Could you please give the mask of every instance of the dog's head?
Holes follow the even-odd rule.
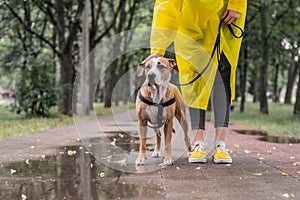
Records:
[[[145,63],[139,65],[137,71],[137,76],[142,76],[144,73],[146,77],[145,84],[146,82],[149,86],[154,85],[167,85],[171,78],[171,70],[173,69],[177,69],[177,65],[174,59],[169,59],[162,57],[157,57],[149,60]]]

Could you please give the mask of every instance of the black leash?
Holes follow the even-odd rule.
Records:
[[[142,95],[140,91],[138,91],[138,98],[143,102],[151,106],[154,106],[158,107],[157,123],[158,125],[157,127],[153,127],[148,125],[148,127],[156,129],[161,128],[164,124],[165,123],[163,119],[163,108],[172,105],[174,102],[175,104],[175,97],[165,102],[157,103],[155,103],[147,99],[143,96]]]
[[[217,55],[218,63],[219,65],[221,53],[220,50],[221,31],[222,23],[223,23],[226,16],[223,18],[222,18],[219,24],[218,29],[218,34],[214,45],[213,50],[211,54],[209,62],[207,64],[203,70],[195,77],[190,81],[186,83],[180,84],[181,83],[176,83],[170,82],[177,86],[185,86],[189,85],[193,83],[202,76],[205,71],[207,70],[211,63],[213,59],[215,53],[217,50]],[[239,38],[243,37],[244,33],[242,28],[237,25],[233,23],[229,24],[228,23],[228,27],[230,32],[235,38]],[[233,27],[237,28],[241,33],[240,35],[236,35],[236,34],[233,29]]]

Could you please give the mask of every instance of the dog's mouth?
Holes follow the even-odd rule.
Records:
[[[156,78],[149,78],[148,76],[148,79],[147,83],[148,81],[148,86],[152,86],[152,85],[156,84],[155,79]]]
[[[148,82],[148,86],[151,87],[153,86],[158,87],[158,84],[153,80],[149,80]]]

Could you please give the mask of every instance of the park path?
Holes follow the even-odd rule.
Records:
[[[156,160],[149,158],[146,167],[135,168],[133,163],[137,152],[131,151],[127,165],[113,166],[107,167],[107,163],[102,159],[103,155],[98,153],[103,150],[102,141],[97,139],[103,133],[112,138],[111,142],[116,142],[123,147],[136,149],[137,144],[130,144],[137,136],[136,114],[132,110],[112,116],[103,117],[98,120],[81,121],[77,123],[40,132],[0,141],[0,181],[0,199],[21,199],[25,197],[29,199],[138,199],[245,199],[284,199],[289,198],[300,199],[300,168],[299,164],[300,158],[300,144],[288,144],[266,142],[261,140],[264,136],[256,135],[239,134],[237,131],[253,130],[245,126],[232,124],[227,139],[227,143],[233,158],[233,165],[213,164],[210,158],[208,164],[189,164],[184,149],[183,137],[178,126],[172,142],[172,154],[175,162],[173,166],[159,168]],[[213,130],[210,126],[208,130],[207,143],[212,146]],[[46,167],[52,166],[55,162],[55,169],[51,173],[43,169],[43,162]],[[132,134],[127,141],[122,139],[126,133]],[[40,170],[33,170],[36,164]],[[154,141],[149,139],[151,145]],[[89,154],[85,149],[86,147],[90,152]],[[93,156],[85,157],[91,153]],[[53,159],[52,155],[58,155]]]

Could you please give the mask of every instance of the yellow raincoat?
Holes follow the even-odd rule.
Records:
[[[245,21],[246,13],[247,0],[160,0],[156,0],[153,17],[150,46],[151,44],[151,53],[157,53],[164,55],[167,48],[174,41],[177,64],[179,69],[179,75],[180,83],[186,83],[190,81],[201,72],[208,62],[210,58],[218,32],[218,28],[220,20],[226,9],[234,10],[241,13],[240,18],[234,23],[243,29]],[[217,55],[215,54],[213,58],[213,62],[199,79],[189,86],[181,86],[182,93],[184,101],[187,106],[206,110],[217,69]],[[235,84],[236,70],[241,43],[242,39],[238,39],[232,36],[227,26],[223,24],[221,30],[221,41],[220,48],[227,58],[231,65],[230,88],[231,86],[231,101],[235,96]]]

